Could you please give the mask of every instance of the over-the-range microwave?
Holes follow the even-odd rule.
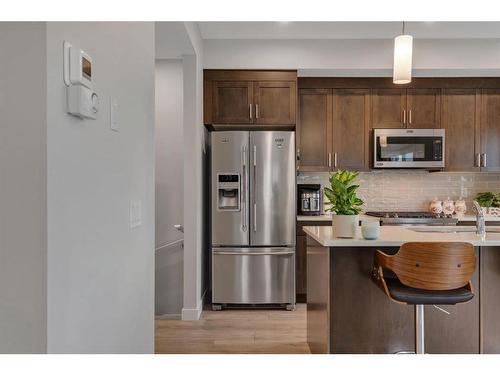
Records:
[[[445,129],[374,129],[374,168],[412,168],[435,169],[444,168],[445,164],[444,156],[445,144]]]

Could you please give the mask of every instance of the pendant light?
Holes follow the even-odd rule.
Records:
[[[394,54],[393,77],[393,82],[396,84],[406,84],[411,82],[412,66],[412,55],[413,37],[410,35],[405,35],[405,22],[403,22],[402,35],[395,37],[394,42]]]

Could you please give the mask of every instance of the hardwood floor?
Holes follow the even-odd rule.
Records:
[[[155,323],[156,327],[155,350],[157,354],[204,353],[250,353],[289,354],[310,353],[306,337],[306,304],[297,304],[296,311],[272,310],[228,310],[218,311],[204,310],[200,321],[163,320],[157,319]]]

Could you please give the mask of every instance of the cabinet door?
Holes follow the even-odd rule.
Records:
[[[307,247],[306,236],[297,236],[296,239],[296,293],[298,298],[304,299],[307,292]],[[296,301],[299,302],[306,302],[304,301]]]
[[[345,90],[333,90],[333,164],[334,168],[346,169],[365,170],[369,168],[369,158],[368,154],[369,146],[368,142],[369,134],[369,107],[370,99],[369,90],[359,89],[349,89]]]
[[[440,128],[440,89],[407,89],[407,127],[412,128]]]
[[[332,103],[331,90],[313,89],[303,89],[299,91],[299,120],[297,130],[297,149],[299,170],[304,171],[327,171],[331,170],[332,136]]]
[[[479,92],[474,89],[445,89],[442,94],[442,125],[445,130],[445,167],[447,171],[475,171],[479,170],[479,164],[477,158],[479,154],[479,137],[477,132],[479,127]]]
[[[374,89],[372,92],[372,119],[371,117],[372,128],[404,128],[406,125],[407,117],[405,113],[406,99],[406,89]]]
[[[255,104],[255,123],[267,125],[294,125],[296,121],[296,82],[292,81],[264,81],[260,82],[255,82],[254,86]]]
[[[253,123],[254,114],[253,113],[253,82],[249,81],[215,81],[213,84],[213,122],[216,124],[244,124]]]
[[[500,252],[498,247],[487,247],[483,246],[480,248],[481,254],[480,260],[481,264],[481,284],[480,288],[481,302],[481,316],[482,320],[481,324],[482,350],[484,354],[500,354],[500,320],[498,314],[500,310],[500,301],[498,287],[500,283]]]
[[[481,170],[488,171],[500,171],[500,89],[485,89],[482,91],[481,100],[482,102],[480,131],[481,137],[480,139],[482,156],[482,166]]]

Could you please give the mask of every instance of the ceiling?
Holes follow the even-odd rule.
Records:
[[[402,32],[402,22],[197,22],[203,39],[390,39]],[[500,38],[500,22],[406,22],[406,32],[419,39],[481,39]]]
[[[193,49],[183,22],[155,22],[155,40],[156,58],[161,59],[173,59],[182,57],[184,55],[188,55],[193,54]]]

